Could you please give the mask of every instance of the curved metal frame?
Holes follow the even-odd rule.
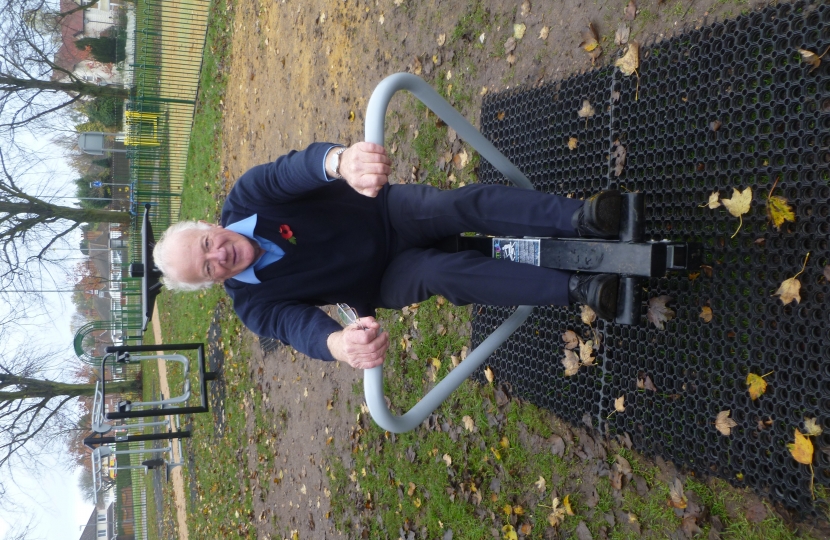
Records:
[[[422,422],[523,323],[533,310],[533,306],[520,306],[513,314],[439,383],[405,414],[397,417],[391,413],[384,399],[382,365],[364,371],[364,391],[371,416],[380,427],[390,432],[401,433],[413,429]],[[430,86],[417,76],[405,73],[398,73],[385,78],[375,89],[368,104],[365,125],[366,141],[384,145],[384,123],[387,107],[393,95],[400,90],[408,90],[453,129],[485,159],[519,187],[533,189],[531,182],[473,126]]]

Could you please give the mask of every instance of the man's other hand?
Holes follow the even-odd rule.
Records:
[[[367,142],[359,142],[348,148],[341,156],[340,173],[350,186],[360,194],[370,197],[376,197],[381,188],[388,182],[388,176],[391,171],[391,162],[383,146]]]
[[[373,317],[364,317],[358,320],[358,324],[353,324],[340,331],[330,334],[326,342],[330,351],[336,360],[342,361],[357,369],[369,369],[382,364],[389,345],[388,332],[378,333],[381,327]],[[358,326],[362,325],[365,330]]]

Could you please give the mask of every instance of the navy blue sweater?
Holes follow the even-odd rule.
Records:
[[[322,165],[326,153],[333,145],[328,143],[314,143],[302,152],[293,151],[271,163],[254,167],[241,176],[226,199],[222,210],[221,223],[224,227],[257,213],[256,234],[274,242],[286,252],[283,258],[255,273],[261,283],[254,285],[231,279],[224,281],[225,288],[233,301],[235,311],[246,326],[259,335],[277,339],[312,357],[329,361],[334,360],[326,344],[328,336],[342,327],[316,306],[345,302],[355,308],[362,316],[371,315],[379,300],[380,281],[393,251],[394,235],[388,223],[386,202],[389,186],[385,186],[374,199],[356,193],[344,180],[327,181]],[[279,233],[279,225],[289,225],[297,244],[284,240]]]

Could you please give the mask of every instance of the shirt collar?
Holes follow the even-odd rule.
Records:
[[[257,221],[257,214],[254,215],[229,225],[225,227],[226,229],[244,236],[253,241],[257,242],[254,232]],[[262,255],[255,262],[232,278],[245,283],[252,284],[258,284],[262,282],[255,276],[254,265],[261,259]]]

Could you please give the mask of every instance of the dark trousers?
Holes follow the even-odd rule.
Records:
[[[478,303],[500,306],[527,305],[568,305],[567,283],[571,273],[532,265],[494,259],[477,252],[445,253],[431,247],[445,237],[467,232],[507,236],[572,237],[576,235],[570,219],[583,201],[512,187],[476,184],[452,190],[444,190],[422,185],[391,185],[388,197],[389,219],[397,237],[395,254],[384,275],[381,284],[381,307],[398,308],[425,300],[434,295],[442,295],[455,305]]]

